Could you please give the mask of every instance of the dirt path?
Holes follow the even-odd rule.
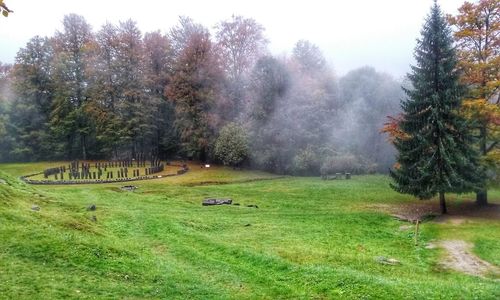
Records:
[[[496,275],[500,275],[500,270],[495,266],[481,259],[472,253],[471,248],[472,248],[471,244],[461,240],[449,240],[445,241],[442,241],[438,244],[448,252],[446,259],[442,262],[445,267],[468,274],[478,276],[483,276],[488,273],[492,273]]]
[[[496,220],[500,221],[500,204],[490,204],[484,207],[477,207],[473,201],[465,201],[461,203],[455,203],[448,207],[448,214],[442,216],[439,212],[439,204],[435,201],[430,202],[418,202],[396,205],[380,204],[368,206],[369,208],[378,211],[383,211],[400,220],[414,223],[418,220],[424,220],[433,215],[432,222],[439,223],[447,223],[455,226],[459,226],[468,222],[479,222],[485,220]],[[480,276],[493,275],[493,277],[500,280],[500,268],[476,256],[471,250],[474,245],[462,240],[446,240],[428,244],[426,248],[431,249],[438,247],[443,248],[447,253],[446,257],[440,263],[446,268],[451,269],[471,275]],[[415,226],[406,224],[399,227],[400,230],[410,230]]]

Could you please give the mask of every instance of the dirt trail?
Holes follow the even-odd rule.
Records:
[[[496,275],[500,275],[500,270],[495,266],[481,259],[472,253],[471,248],[472,248],[471,244],[461,240],[448,240],[446,241],[442,241],[438,244],[448,252],[448,256],[443,262],[444,266],[451,269],[468,274],[478,276],[483,276],[488,273],[492,273]]]
[[[430,202],[417,202],[400,205],[394,205],[382,204],[370,205],[369,208],[378,211],[382,211],[390,214],[394,217],[400,220],[414,223],[418,220],[430,219],[435,223],[444,223],[455,226],[460,226],[469,222],[480,222],[488,220],[500,221],[500,204],[490,204],[484,207],[479,207],[472,201],[466,201],[459,203],[454,203],[448,207],[448,214],[444,215],[440,214],[439,204],[435,201]],[[446,258],[440,262],[444,267],[475,276],[482,276],[491,275],[496,279],[500,280],[500,268],[474,255],[471,249],[473,245],[462,240],[446,240],[428,244],[426,248],[431,249],[438,247],[445,249],[447,253]],[[399,227],[399,231],[412,230],[413,225],[404,224]]]

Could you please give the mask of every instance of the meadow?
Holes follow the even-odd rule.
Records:
[[[488,218],[466,217],[460,222],[429,220],[421,224],[417,244],[412,224],[395,219],[390,213],[411,205],[419,206],[427,203],[395,192],[389,188],[389,178],[383,175],[354,176],[351,180],[322,180],[316,177],[280,177],[269,173],[220,167],[202,168],[192,164],[189,173],[179,176],[127,183],[139,187],[134,192],[122,191],[120,183],[84,185],[28,185],[20,180],[19,176],[41,171],[61,163],[0,164],[0,252],[0,299],[328,299],[500,299],[500,275],[493,273],[475,276],[444,268],[442,263],[447,254],[443,248],[427,246],[438,241],[460,239],[472,244],[474,255],[500,268],[500,220],[494,216]],[[450,195],[448,199],[451,214],[472,200],[474,195]],[[201,206],[202,200],[211,197],[232,198],[237,205]],[[490,191],[490,200],[496,208],[500,203],[500,189]],[[382,263],[380,257],[396,259],[399,263],[394,265]],[[89,205],[95,205],[95,211],[88,210]]]

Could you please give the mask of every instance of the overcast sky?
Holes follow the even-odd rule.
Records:
[[[229,18],[233,14],[253,18],[265,27],[272,53],[278,55],[288,55],[298,39],[306,39],[318,45],[339,76],[351,70],[366,65],[374,66],[378,70],[400,77],[407,72],[412,61],[413,49],[424,19],[434,0],[309,0],[305,1],[285,0],[186,0],[164,1],[142,0],[131,1],[125,0],[59,0],[4,0],[14,13],[7,18],[0,17],[0,62],[13,63],[17,51],[34,35],[52,36],[56,30],[61,29],[64,14],[75,13],[83,15],[96,31],[107,21],[113,23],[130,18],[136,21],[143,32],[158,30],[164,32],[177,23],[179,15],[188,16],[211,29],[218,21]],[[456,14],[458,7],[466,0],[438,0],[445,13]]]

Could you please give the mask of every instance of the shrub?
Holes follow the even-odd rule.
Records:
[[[243,128],[237,124],[233,123],[229,123],[221,129],[220,133],[215,143],[214,152],[215,157],[219,160],[225,165],[233,166],[237,166],[247,158],[249,153],[248,146],[248,138]]]
[[[319,170],[320,166],[320,162],[317,154],[311,147],[307,147],[307,148],[300,150],[295,156],[293,160],[293,173],[300,175],[309,175],[316,174]]]

